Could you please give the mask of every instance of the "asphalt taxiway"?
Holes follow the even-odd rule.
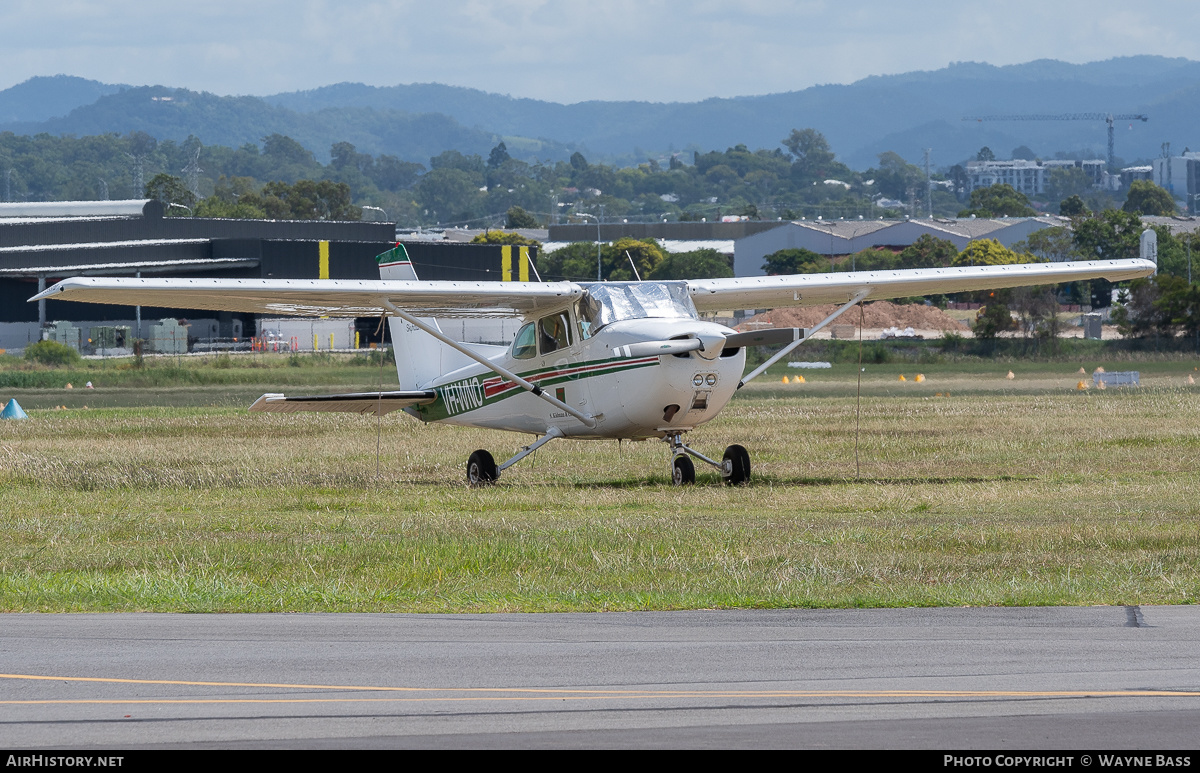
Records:
[[[583,614],[424,615],[354,614],[181,615],[173,614],[1,615],[0,623],[0,745],[12,748],[232,748],[691,747],[1157,749],[1193,747],[1200,727],[1200,607],[1091,607],[849,610],[752,610]]]

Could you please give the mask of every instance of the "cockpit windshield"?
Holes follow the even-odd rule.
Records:
[[[627,319],[670,318],[695,319],[697,313],[684,282],[642,283],[590,283],[585,286],[585,292],[580,304],[580,320],[588,336],[594,334],[597,330],[610,323]]]

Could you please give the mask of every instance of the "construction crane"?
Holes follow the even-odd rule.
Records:
[[[1114,144],[1114,121],[1137,120],[1144,122],[1148,121],[1148,116],[1141,114],[1083,113],[1073,113],[1057,115],[1041,114],[1017,115],[1001,115],[965,117],[961,120],[968,121],[1069,121],[1077,120],[1102,121],[1107,122],[1107,147],[1108,155],[1107,159],[1109,170],[1113,169],[1115,165]]]

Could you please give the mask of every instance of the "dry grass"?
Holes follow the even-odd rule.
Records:
[[[465,458],[476,447],[503,457],[528,437],[421,424],[399,415],[384,420],[376,475],[376,420],[365,416],[249,416],[242,408],[127,408],[35,412],[31,422],[0,422],[0,610],[270,610],[453,611],[652,609],[709,607],[1192,603],[1200,592],[1200,388],[1169,386],[1077,393],[1064,384],[1070,373],[1047,372],[1046,386],[1023,393],[965,378],[950,398],[933,396],[942,383],[895,387],[887,374],[873,375],[862,408],[856,478],[853,380],[802,392],[771,385],[747,388],[721,417],[691,439],[707,453],[736,442],[752,450],[755,485],[730,490],[700,469],[701,485],[681,491],[668,485],[666,449],[661,443],[551,443],[488,490],[471,490],[461,483]]]

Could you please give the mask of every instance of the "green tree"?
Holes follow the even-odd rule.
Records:
[[[1097,213],[1091,217],[1080,220],[1073,225],[1074,240],[1080,254],[1088,259],[1101,259],[1106,260],[1134,258],[1139,255],[1139,240],[1144,227],[1137,214],[1119,210],[1108,209]]]
[[[1091,212],[1079,195],[1072,195],[1060,202],[1059,209],[1060,215],[1068,217],[1085,217],[1091,214]]]
[[[313,154],[292,138],[276,133],[263,138],[263,156],[281,165],[294,165],[304,167],[309,167],[317,165]]]
[[[370,172],[371,180],[381,189],[394,192],[409,188],[415,183],[425,168],[422,164],[404,161],[394,156],[388,155],[381,155],[376,160]]]
[[[803,248],[791,248],[777,251],[766,256],[762,269],[767,275],[783,275],[817,273],[828,273],[832,270],[830,260],[822,255]]]
[[[327,180],[317,181],[302,179],[291,185],[279,181],[268,183],[262,190],[269,214],[275,201],[281,202],[287,207],[286,217],[302,220],[331,220],[352,221],[361,219],[362,208],[352,205],[349,186],[345,183],[337,183]]]
[[[638,275],[644,279],[648,278],[666,258],[666,254],[653,239],[641,240],[622,238],[608,246],[604,251],[605,275],[609,281],[631,281],[636,279],[630,263],[631,258],[636,267]]]
[[[144,194],[148,198],[155,199],[162,203],[166,209],[168,214],[173,214],[171,205],[176,205],[191,210],[196,206],[196,196],[189,190],[181,179],[164,173],[159,173],[146,184]]]
[[[793,129],[788,137],[782,140],[782,144],[787,148],[794,160],[793,169],[801,178],[808,179],[825,177],[834,165],[834,155],[826,138],[814,129],[808,128],[803,130]]]
[[[1080,258],[1071,229],[1065,226],[1054,226],[1033,231],[1023,243],[1014,244],[1013,250],[1018,252],[1027,251],[1046,261],[1055,262],[1074,260]]]
[[[511,228],[535,229],[542,227],[537,218],[521,207],[514,205],[507,210],[506,215],[506,227]]]
[[[971,192],[970,207],[959,212],[959,217],[968,217],[972,215],[979,217],[1029,217],[1037,215],[1036,210],[1029,206],[1028,198],[1008,184],[997,184],[988,187],[975,189]]]
[[[43,340],[34,343],[24,349],[24,358],[29,361],[53,367],[63,367],[78,364],[82,358],[78,351],[70,346],[59,342],[48,340]]]
[[[541,242],[514,232],[509,232],[498,230],[489,230],[483,233],[476,234],[471,241],[471,243],[482,244],[501,244],[542,247]]]
[[[728,258],[716,250],[706,248],[689,252],[668,254],[645,279],[660,281],[733,277],[733,270]]]
[[[498,168],[511,159],[506,147],[505,143],[502,141],[491,150],[487,164],[489,168]]]
[[[993,296],[987,304],[981,307],[972,326],[972,330],[976,338],[987,340],[994,340],[1003,332],[1016,329],[1016,323],[1007,304],[998,296]]]
[[[597,277],[597,245],[593,242],[574,242],[543,256],[539,256],[538,271],[545,281],[595,281]]]
[[[907,269],[914,268],[926,268],[943,267],[953,265],[959,251],[952,242],[934,237],[928,234],[923,234],[899,253],[899,267]]]
[[[1023,145],[1013,149],[1010,155],[1010,158],[1016,160],[1027,160],[1031,161],[1036,160],[1037,157],[1035,152],[1027,146]]]
[[[953,262],[953,266],[973,266],[1017,264],[1025,262],[1023,256],[1003,246],[996,239],[978,239],[969,242],[966,248],[956,256]]]
[[[923,198],[925,191],[925,176],[923,170],[916,166],[908,163],[897,153],[889,151],[879,154],[879,167],[867,171],[866,175],[874,179],[876,190],[889,198],[903,200],[907,198],[909,190],[914,188],[920,190]]]
[[[1133,180],[1128,195],[1122,209],[1126,212],[1149,216],[1168,216],[1176,214],[1176,208],[1174,200],[1169,192],[1148,180]]]
[[[416,185],[417,200],[424,208],[430,220],[434,222],[453,222],[470,220],[478,215],[482,196],[479,190],[483,180],[475,180],[472,174],[459,168],[444,166],[435,166],[431,171],[424,175]]]
[[[988,147],[984,145],[976,155],[976,161],[995,161],[995,153]]]
[[[838,263],[835,270],[844,271],[886,271],[900,268],[900,259],[899,254],[886,249],[876,248],[867,248]]]
[[[1097,259],[1108,260],[1139,257],[1140,249],[1140,237],[1144,227],[1138,215],[1114,209],[1105,209],[1090,217],[1077,219],[1073,222],[1074,240],[1080,256],[1086,259]],[[1091,281],[1091,305],[1098,308],[1110,306],[1113,284],[1102,278]]]
[[[1035,339],[1056,343],[1060,328],[1058,318],[1059,306],[1052,287],[1023,287],[1012,290],[1012,301],[1013,309],[1017,314],[1019,327],[1026,339]]]

